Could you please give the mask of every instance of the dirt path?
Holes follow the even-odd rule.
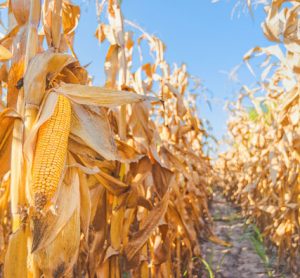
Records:
[[[202,264],[206,265],[206,271],[199,277],[213,277],[208,274],[210,269],[213,273],[215,278],[257,278],[274,277],[287,278],[292,276],[289,276],[276,273],[271,267],[272,263],[266,254],[259,231],[252,225],[246,225],[245,220],[239,213],[238,209],[226,201],[222,195],[218,192],[216,192],[212,203],[211,212],[214,219],[214,229],[216,236],[223,240],[231,243],[232,247],[226,247],[217,245],[211,242],[202,242],[202,250],[205,260]]]

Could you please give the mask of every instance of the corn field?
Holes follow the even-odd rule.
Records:
[[[8,13],[7,33],[1,39],[0,51],[1,65],[0,141],[1,219],[1,236],[0,255],[1,272],[4,277],[120,277],[125,274],[134,277],[165,277],[190,275],[200,261],[193,258],[201,256],[200,237],[206,237],[218,241],[212,234],[208,203],[211,193],[212,167],[209,159],[203,151],[203,138],[208,136],[201,121],[197,116],[196,95],[189,93],[190,78],[185,65],[171,67],[164,57],[165,46],[160,39],[145,32],[138,26],[124,21],[119,2],[115,0],[97,2],[97,14],[99,25],[93,32],[100,43],[109,43],[104,65],[106,81],[104,87],[95,87],[85,66],[79,64],[74,47],[75,32],[80,20],[80,6],[62,0],[28,1],[13,0],[1,5]],[[133,71],[133,57],[137,52],[142,58],[141,44],[145,44],[152,60],[142,62]]]
[[[244,85],[237,101],[227,104],[230,115],[228,123],[228,131],[231,137],[231,144],[227,151],[219,155],[216,167],[219,174],[219,182],[228,198],[237,203],[242,207],[244,214],[257,224],[270,246],[276,246],[279,261],[287,262],[292,271],[299,275],[300,227],[300,188],[299,171],[300,163],[299,94],[299,60],[300,48],[299,17],[300,5],[299,1],[274,1],[266,6],[267,15],[262,27],[264,34],[273,44],[268,47],[256,47],[244,55],[245,61],[251,69],[250,60],[260,56],[264,56],[260,81],[253,89]]]
[[[254,86],[243,85],[237,99],[228,103],[228,148],[214,159],[207,150],[207,143],[213,136],[199,113],[198,93],[201,89],[185,65],[170,65],[165,57],[166,47],[162,40],[123,16],[121,0],[97,0],[95,14],[98,24],[96,30],[89,30],[104,53],[104,85],[95,86],[87,65],[80,64],[75,42],[78,27],[81,23],[81,7],[67,0],[11,0],[0,4],[0,8],[7,16],[7,25],[0,21],[4,31],[0,41],[0,277],[92,277],[150,277],[215,277],[208,262],[204,259],[205,251],[203,241],[230,248],[233,244],[216,235],[211,207],[214,203],[214,189],[221,190],[228,202],[237,204],[248,223],[255,223],[261,232],[266,246],[276,248],[278,263],[288,261],[287,267],[296,275],[300,272],[300,177],[300,97],[299,93],[300,61],[299,1],[282,0],[264,1],[237,0],[235,8],[241,5],[252,14],[256,5],[264,5],[266,17],[262,27],[265,36],[272,44],[267,47],[257,46],[245,54],[244,61],[253,75],[252,60],[263,58],[259,80]]]

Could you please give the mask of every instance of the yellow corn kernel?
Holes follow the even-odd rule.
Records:
[[[63,170],[67,151],[69,132],[70,134],[71,114],[71,106],[69,100],[65,97],[59,94],[57,103],[53,114],[40,128],[38,132],[37,140],[33,164],[32,181],[32,188],[34,196],[34,202],[36,210],[41,210],[51,199],[54,195],[58,186]]]

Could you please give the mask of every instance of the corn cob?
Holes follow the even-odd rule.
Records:
[[[36,209],[39,210],[43,209],[44,207],[54,195],[58,186],[63,170],[67,152],[68,138],[70,130],[71,118],[71,106],[69,100],[65,97],[59,94],[57,103],[53,114],[40,128],[38,133],[36,147],[33,164],[32,181],[32,188],[34,196],[34,204]]]

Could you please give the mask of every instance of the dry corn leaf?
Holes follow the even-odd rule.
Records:
[[[118,106],[125,104],[129,104],[133,103],[147,100],[151,101],[156,98],[153,98],[125,91],[120,91],[103,88],[99,87],[79,85],[77,84],[63,84],[54,90],[57,92],[64,95],[68,97],[76,103],[86,105],[90,105],[101,106],[110,108]]]
[[[80,16],[80,7],[76,5],[64,1],[62,5],[62,22],[63,30],[65,35],[69,34],[75,31],[76,27],[77,27]]]
[[[79,173],[80,194],[80,223],[81,229],[85,237],[85,240],[88,241],[89,235],[89,230],[91,215],[91,205],[92,207],[91,201],[88,184],[87,181],[85,174],[81,173]]]
[[[7,49],[7,48],[0,44],[0,60],[3,61],[8,60],[12,58],[12,55],[11,51]]]
[[[23,226],[14,233],[10,235],[8,247],[5,257],[4,269],[4,273],[5,277],[10,278],[26,276],[27,272],[27,246],[28,232],[26,227]]]
[[[39,106],[44,96],[46,87],[51,83],[56,76],[62,71],[64,67],[75,61],[70,55],[58,53],[54,53],[54,52],[50,50],[43,53],[36,55],[31,61],[24,77],[24,87],[26,102],[29,104],[33,104]]]
[[[139,154],[135,148],[129,145],[122,141],[115,139],[117,140],[115,140],[118,151],[119,162],[120,161],[126,163],[130,162],[130,163],[139,161],[143,156],[142,154]]]
[[[0,134],[0,161],[1,165],[0,170],[0,179],[2,178],[5,173],[9,171],[10,167],[10,158],[11,146],[13,130],[13,124],[16,119],[22,120],[21,119],[20,115],[13,109],[11,108],[7,108],[0,112],[0,127],[1,125]]]
[[[130,186],[124,183],[118,179],[108,174],[103,171],[98,167],[97,175],[96,173],[94,177],[98,180],[101,185],[105,187],[108,191],[114,195],[119,195],[127,191],[127,189],[128,191]],[[81,157],[78,158],[83,162],[83,164],[88,167],[93,167],[99,165],[99,162],[95,160],[96,161],[89,161],[85,158]]]
[[[32,246],[32,252],[37,252],[44,249],[47,250],[47,247],[55,240],[57,240],[57,235],[63,230],[65,225],[69,222],[72,217],[75,217],[74,214],[79,214],[80,203],[79,182],[79,178],[78,174],[75,169],[69,168],[68,167],[64,180],[59,187],[56,195],[52,205],[48,211],[47,210],[44,216],[39,216],[34,220],[34,224]],[[72,202],[66,202],[67,199],[72,200]],[[74,242],[74,244],[80,244],[75,242]],[[71,221],[77,221],[76,219]],[[67,235],[61,235],[65,237]],[[58,243],[54,243],[55,246]]]
[[[148,215],[139,231],[134,234],[130,239],[128,244],[125,247],[124,252],[125,250],[126,260],[131,261],[139,250],[141,249],[152,233],[155,228],[160,224],[160,222],[164,217],[165,213],[166,213],[169,201],[169,194],[168,191],[158,205],[156,205],[153,209]]]
[[[165,195],[167,191],[171,188],[173,181],[174,183],[175,178],[175,174],[168,169],[164,167],[162,167],[159,163],[155,163],[153,166],[152,170],[152,174],[156,190],[157,190],[159,196],[161,197]]]
[[[104,109],[99,109],[96,107],[89,107],[81,106],[77,104],[72,104],[72,120],[71,133],[82,139],[85,143],[88,146],[97,152],[103,157],[108,160],[119,160],[116,144],[115,145],[113,134],[111,130],[106,112]]]
[[[13,63],[9,70],[8,77],[7,99],[7,103],[8,107],[16,108],[17,101],[19,90],[21,89],[22,85],[24,70],[24,63],[23,59],[17,63]]]
[[[46,277],[59,277],[72,275],[73,267],[77,260],[80,241],[80,214],[78,206],[73,212],[68,220],[53,241],[42,249],[34,251],[34,261]],[[51,229],[49,233],[50,236]]]
[[[62,22],[62,15],[61,17],[62,9],[62,0],[47,0],[45,4],[44,3],[43,18],[43,26],[47,41],[49,47],[54,47],[55,49],[59,49],[61,36]]]
[[[12,0],[10,1],[11,7],[11,9],[18,23],[18,24],[22,25],[26,23],[27,22],[29,17],[30,1],[28,0]]]

